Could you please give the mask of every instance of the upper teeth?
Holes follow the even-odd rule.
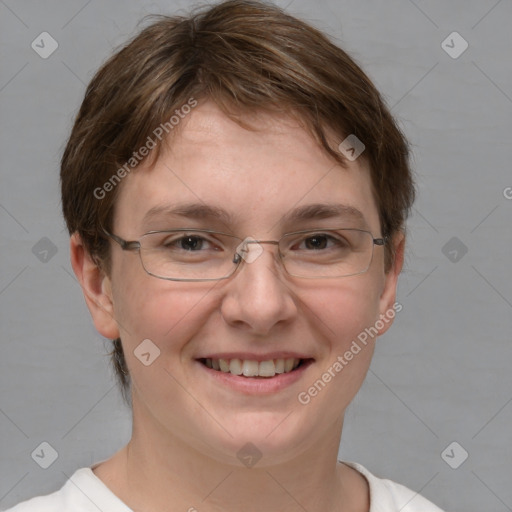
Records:
[[[297,367],[301,360],[296,358],[266,360],[260,362],[252,360],[230,359],[232,360],[220,359],[214,359],[208,358],[204,361],[207,367],[227,373],[238,375],[243,375],[247,377],[272,377],[276,374],[285,373],[289,372]]]

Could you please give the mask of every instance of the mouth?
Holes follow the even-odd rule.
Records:
[[[283,374],[289,374],[304,368],[313,362],[312,358],[303,359],[297,358],[278,358],[259,361],[247,359],[242,359],[234,358],[230,359],[214,358],[202,358],[197,360],[206,367],[210,369],[221,373],[253,379],[270,379]]]

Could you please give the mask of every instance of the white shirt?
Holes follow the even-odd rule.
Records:
[[[93,472],[90,466],[76,470],[60,490],[48,495],[35,497],[21,503],[4,512],[96,512],[100,510],[106,512],[134,512],[121,501]],[[370,494],[370,512],[443,512],[442,510],[415,492],[390,480],[377,478],[361,465],[353,462],[343,462],[363,474],[369,482]]]

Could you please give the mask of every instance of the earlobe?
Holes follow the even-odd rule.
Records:
[[[114,315],[114,307],[111,283],[110,279],[100,267],[99,267],[85,248],[79,234],[75,232],[71,237],[70,242],[71,263],[75,274],[82,288],[85,300],[95,326],[98,332],[103,336],[110,339],[114,339],[119,337],[119,330]]]
[[[398,278],[402,269],[404,261],[405,241],[405,237],[404,233],[400,232],[393,237],[394,251],[394,257],[391,266],[385,276],[384,287],[380,299],[379,309],[380,311],[380,318],[382,327],[379,331],[379,336],[385,333],[391,325],[395,316],[402,308],[401,304],[396,302],[396,295],[398,282]]]

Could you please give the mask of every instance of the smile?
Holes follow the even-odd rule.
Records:
[[[230,359],[221,359],[206,358],[198,360],[204,365],[209,368],[220,372],[227,373],[238,376],[251,377],[271,378],[278,374],[291,373],[308,360],[295,358],[287,358],[273,359],[261,361],[240,359],[236,358]]]

